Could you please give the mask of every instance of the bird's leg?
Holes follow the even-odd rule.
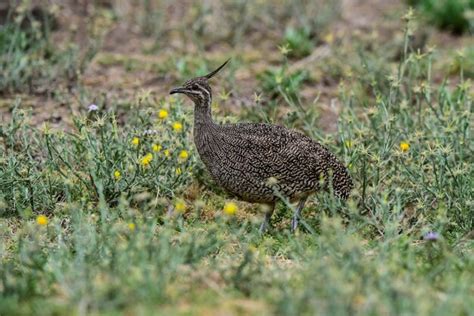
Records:
[[[301,198],[295,211],[293,217],[291,225],[291,228],[292,232],[295,232],[297,228],[298,224],[298,221],[301,216],[301,212],[303,208],[308,197],[309,196],[303,196],[305,197]]]
[[[266,212],[265,210],[264,220],[261,225],[259,230],[261,234],[262,233],[266,232],[267,229],[270,224],[270,220],[273,213],[275,207],[275,203],[269,205],[269,208]]]

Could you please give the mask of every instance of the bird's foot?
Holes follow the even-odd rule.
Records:
[[[264,220],[263,221],[260,227],[259,231],[261,234],[265,233],[270,225],[270,221],[274,208],[274,204],[269,206],[271,207],[271,208],[265,212]]]
[[[295,216],[292,218],[291,227],[291,232],[294,233],[295,233],[298,226],[298,220],[297,216]]]
[[[270,224],[270,216],[265,216],[265,217],[261,225],[260,224],[259,232],[262,234],[267,232],[271,225]]]

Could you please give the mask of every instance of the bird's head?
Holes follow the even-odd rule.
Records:
[[[187,81],[180,87],[175,88],[170,91],[170,94],[182,93],[189,97],[196,104],[206,104],[210,103],[212,90],[208,82],[209,78],[210,79],[216,74],[228,63],[230,59],[213,71],[208,74],[204,76],[194,78]]]

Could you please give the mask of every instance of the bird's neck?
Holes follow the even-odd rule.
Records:
[[[212,99],[211,98],[207,98],[204,100],[200,100],[196,102],[195,103],[194,114],[195,128],[197,128],[201,126],[209,125],[213,125],[214,123],[212,119],[211,108],[211,103]]]
[[[209,158],[213,156],[213,150],[211,145],[215,140],[216,131],[217,125],[213,122],[211,112],[211,102],[209,99],[205,104],[201,103],[195,102],[194,115],[194,128],[193,135],[195,144],[201,158],[206,165],[210,165],[212,162]]]

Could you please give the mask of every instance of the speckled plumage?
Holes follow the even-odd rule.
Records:
[[[207,124],[198,124],[195,129],[194,140],[200,156],[215,181],[222,187],[246,201],[267,203],[274,202],[277,198],[272,190],[277,190],[283,195],[293,200],[303,195],[320,190],[321,176],[329,179],[329,173],[332,169],[334,193],[344,198],[348,196],[351,186],[351,182],[345,167],[325,148],[310,138],[298,132],[274,125],[245,123],[226,125],[217,125],[213,123]]]
[[[184,93],[193,100],[195,104],[194,139],[196,147],[202,160],[215,181],[230,193],[245,201],[263,203],[273,206],[278,199],[276,191],[292,200],[298,199],[302,201],[300,211],[307,196],[322,189],[328,189],[328,179],[332,179],[333,192],[339,197],[346,200],[352,188],[352,180],[347,170],[337,158],[323,146],[317,142],[297,131],[280,126],[260,123],[246,123],[219,125],[212,120],[210,106],[212,98],[212,91],[207,81],[225,65],[225,64],[208,75],[189,80],[181,88],[173,89],[170,93]],[[293,228],[296,228],[299,211],[295,215]]]

